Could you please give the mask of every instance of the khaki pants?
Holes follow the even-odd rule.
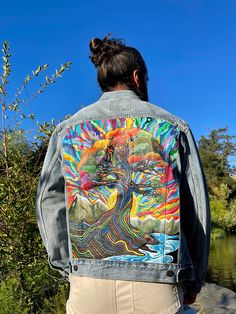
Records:
[[[183,294],[181,285],[163,284],[157,283],[139,282],[101,279],[84,277],[79,277],[74,275],[70,275],[70,294],[66,306],[67,314],[149,314],[168,314],[183,313]]]

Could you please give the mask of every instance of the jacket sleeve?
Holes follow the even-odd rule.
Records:
[[[51,137],[42,169],[37,193],[36,210],[38,227],[48,254],[49,263],[52,268],[58,270],[63,276],[67,277],[69,272],[68,234],[67,230],[66,215],[65,188],[65,183],[62,171],[62,162],[58,147],[58,128],[56,128]]]
[[[195,140],[190,128],[188,126],[186,131],[181,134],[181,147],[180,151],[181,167],[180,201],[181,219],[181,232],[184,233],[185,239],[187,244],[188,252],[192,261],[195,273],[195,281],[185,281],[184,284],[185,291],[199,293],[204,282],[205,276],[207,271],[208,263],[210,240],[210,210],[207,185],[199,154]]]

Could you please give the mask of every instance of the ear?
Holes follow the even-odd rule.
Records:
[[[138,71],[137,69],[133,71],[133,73],[132,78],[134,83],[137,88],[141,87],[140,86],[140,83]]]

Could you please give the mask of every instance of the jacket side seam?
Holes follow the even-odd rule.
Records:
[[[197,169],[196,171],[195,162],[194,164],[193,159],[191,154],[190,152],[190,157],[192,162],[189,162],[189,167],[193,183],[194,191],[195,195],[194,199],[196,203],[195,202],[196,210],[196,214],[201,217],[202,219],[200,210],[199,205],[199,204],[196,191],[197,187],[199,191],[199,199],[202,199],[202,195],[201,188],[198,187],[200,187],[199,182],[198,175],[197,177],[193,175],[194,170],[196,175],[197,173]],[[200,280],[195,281],[202,284],[202,278],[200,278]],[[195,271],[195,266],[194,269]],[[201,223],[201,220],[200,221]]]
[[[42,201],[45,191],[46,188],[52,171],[57,161],[58,157],[57,153],[52,160],[55,159],[55,160],[52,164],[51,169],[49,171],[45,181],[46,181],[42,190],[41,196],[39,201],[40,215],[40,216],[42,223],[43,230],[45,234],[45,238],[47,246],[47,251],[48,249],[48,240],[46,228],[43,217],[42,210],[43,212],[42,207]]]

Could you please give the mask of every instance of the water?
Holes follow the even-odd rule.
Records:
[[[209,282],[215,283],[222,286],[230,289],[236,292],[236,235],[232,236],[227,236],[226,238],[213,240],[211,242],[211,246],[209,262],[209,269],[207,275],[206,281]]]

